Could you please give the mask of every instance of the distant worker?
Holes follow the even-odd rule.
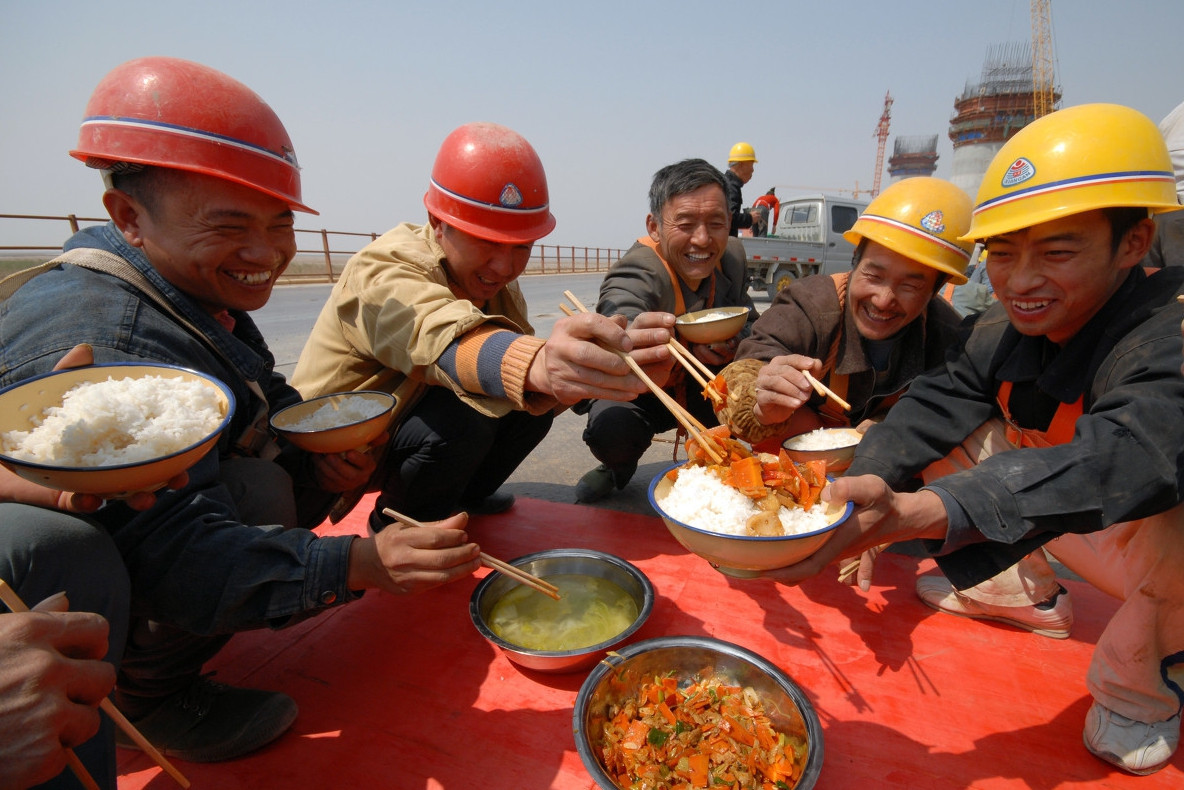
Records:
[[[623,315],[629,319],[648,311],[662,311],[676,315],[711,308],[742,306],[749,309],[749,320],[735,337],[708,344],[688,344],[688,351],[716,372],[730,361],[757,314],[747,290],[745,259],[741,243],[728,236],[729,219],[723,173],[703,159],[688,159],[662,168],[654,175],[649,193],[650,211],[645,220],[647,231],[608,272],[601,285],[597,311],[605,315]],[[628,404],[600,399],[592,402],[583,439],[601,464],[584,475],[575,488],[578,502],[601,501],[628,483],[656,434],[678,427],[673,416],[655,395],[647,392]],[[686,377],[682,368],[676,368],[663,389],[705,424],[715,424],[714,410],[696,381]]]
[[[761,223],[764,227],[762,232],[757,232],[754,224],[754,236],[769,236],[775,230],[779,216],[780,200],[775,196],[775,187],[769,189],[765,194],[757,198],[753,203],[753,207],[762,211]]]
[[[742,188],[751,179],[757,159],[752,145],[746,142],[739,142],[731,147],[728,170],[724,172],[726,184],[727,203],[731,218],[729,235],[738,237],[740,229],[751,229],[754,223],[754,211],[743,208]]]
[[[857,247],[852,271],[833,275],[819,274],[792,281],[754,323],[751,335],[739,345],[735,361],[723,370],[730,402],[718,417],[739,437],[773,452],[784,439],[821,427],[858,426],[866,420],[881,419],[917,375],[942,361],[946,348],[954,342],[960,317],[938,293],[945,281],[962,284],[972,245],[957,240],[970,226],[971,197],[951,183],[934,177],[915,177],[896,182],[875,198],[844,237]],[[848,412],[814,393],[803,372],[808,371],[850,403]]]

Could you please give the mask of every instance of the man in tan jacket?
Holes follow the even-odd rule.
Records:
[[[610,348],[633,353],[636,360],[663,381],[672,362],[665,348],[673,318],[660,314],[640,316],[628,332],[623,321],[591,314],[559,319],[549,340],[534,337],[517,279],[528,263],[534,242],[554,229],[544,170],[532,146],[516,132],[496,124],[470,123],[453,130],[440,147],[424,202],[430,218],[427,225],[401,224],[353,256],[320,315],[291,380],[304,396],[368,388],[397,393],[400,399],[398,422],[384,462],[371,485],[382,490],[369,521],[376,531],[386,524],[381,510],[389,507],[418,519],[433,520],[463,509],[471,513],[497,513],[513,505],[513,497],[496,491],[549,430],[556,409],[589,397],[630,401],[646,387]]]

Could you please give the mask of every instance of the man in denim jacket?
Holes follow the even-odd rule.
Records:
[[[14,288],[0,307],[0,384],[7,385],[50,371],[75,344],[88,344],[96,362],[148,361],[192,368],[219,378],[233,390],[238,407],[218,446],[188,471],[188,483],[157,494],[154,502],[109,501],[85,520],[15,503],[1,505],[6,529],[0,532],[0,573],[19,587],[46,570],[56,571],[63,585],[73,581],[50,521],[63,519],[112,551],[92,553],[102,584],[130,583],[130,616],[126,645],[111,643],[112,663],[123,648],[114,701],[143,734],[164,753],[195,762],[232,759],[278,738],[296,718],[296,703],[283,693],[232,688],[201,677],[200,668],[237,630],[284,627],[377,588],[398,594],[416,592],[468,575],[478,567],[479,548],[466,540],[463,515],[430,527],[388,531],[374,538],[318,537],[306,529],[320,520],[303,505],[360,485],[376,467],[366,451],[320,456],[275,446],[266,433],[266,415],[300,398],[273,369],[274,360],[248,311],[260,308],[296,252],[292,211],[303,211],[297,163],[287,133],[271,109],[249,89],[225,75],[196,63],[160,57],[130,61],[109,73],[92,94],[74,157],[103,170],[110,186],[102,197],[112,222],[76,233],[63,255]],[[110,734],[98,750],[110,764]],[[74,546],[78,538],[62,533],[61,542]],[[114,788],[113,769],[104,782]]]

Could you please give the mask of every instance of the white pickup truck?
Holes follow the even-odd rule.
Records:
[[[794,279],[817,273],[827,274],[847,270],[850,266],[855,247],[845,240],[841,234],[853,226],[859,215],[867,205],[867,201],[818,194],[791,198],[781,201],[777,226],[770,235],[762,237],[740,236],[745,249],[750,288],[767,290],[771,300]]]

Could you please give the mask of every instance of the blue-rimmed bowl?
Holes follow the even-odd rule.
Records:
[[[836,527],[849,517],[853,509],[853,503],[823,503],[827,509],[828,523],[824,528],[804,533],[773,537],[736,535],[712,531],[709,525],[692,525],[681,522],[668,515],[661,504],[669,493],[673,483],[666,475],[682,464],[674,464],[655,477],[649,486],[649,501],[672,535],[683,547],[706,560],[720,572],[737,578],[751,578],[760,576],[762,571],[780,568],[802,561],[823,546],[832,536]]]
[[[333,454],[355,449],[365,451],[370,443],[389,427],[397,400],[396,396],[380,391],[354,391],[317,396],[275,412],[270,421],[271,427],[276,433],[302,449],[312,453]],[[318,422],[327,413],[331,417],[339,414],[340,420],[308,428],[308,420],[315,415],[322,415],[313,421]]]
[[[170,365],[142,363],[103,364],[55,371],[19,382],[0,391],[0,434],[12,431],[27,431],[35,427],[49,408],[61,405],[66,392],[79,384],[150,377],[177,378],[199,382],[215,391],[222,416],[217,428],[199,441],[167,455],[134,463],[99,466],[59,466],[33,462],[0,453],[0,463],[21,477],[53,489],[106,496],[116,498],[144,491],[154,491],[162,487],[171,479],[192,466],[212,449],[233,415],[236,400],[228,387],[218,379],[191,369]]]

